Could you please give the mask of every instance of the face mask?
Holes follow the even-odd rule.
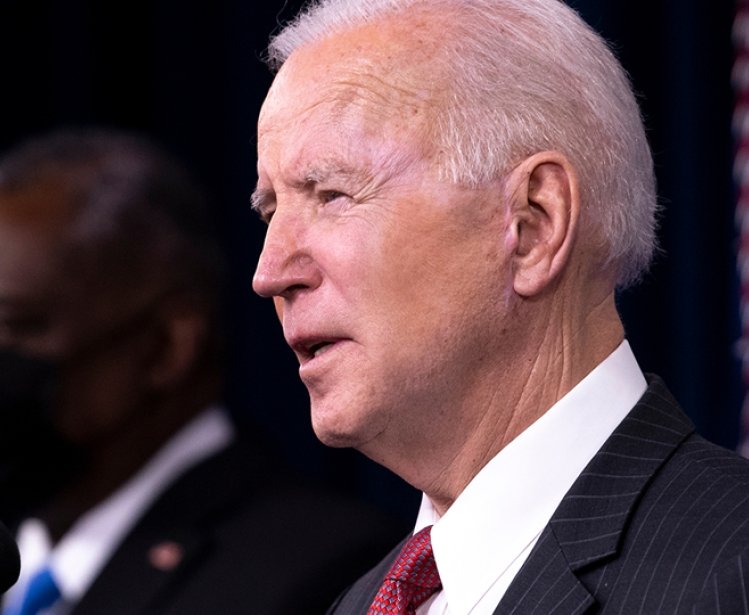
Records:
[[[8,348],[0,348],[0,520],[11,523],[31,513],[76,478],[85,467],[86,458],[83,448],[67,441],[55,428],[54,419],[62,369],[71,370],[145,329],[154,313],[154,302],[124,320],[106,330],[57,361],[28,356]]]
[[[23,429],[23,424],[32,418],[44,414],[53,397],[56,386],[56,370],[53,361],[25,356],[13,350],[0,348],[0,424],[3,428],[0,432],[0,454],[9,447],[13,447],[16,438]]]
[[[51,496],[72,477],[80,466],[80,454],[58,434],[53,425],[53,410],[56,391],[58,370],[54,362],[23,355],[13,350],[0,348],[0,519],[7,523],[13,524]]]

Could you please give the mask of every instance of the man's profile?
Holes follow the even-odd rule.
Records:
[[[749,598],[749,463],[701,439],[658,377],[643,375],[626,340],[615,302],[615,291],[634,283],[647,269],[655,247],[656,194],[652,160],[638,107],[625,73],[604,42],[573,10],[557,0],[322,0],[311,4],[270,42],[269,61],[278,72],[261,111],[258,127],[258,182],[253,204],[269,226],[254,280],[257,293],[273,297],[286,339],[300,361],[300,376],[309,391],[313,427],[323,443],[355,447],[425,493],[413,535],[338,599],[334,613],[631,613],[744,612]],[[421,562],[416,581],[410,576],[413,561]]]
[[[0,159],[0,518],[15,526],[21,551],[21,577],[3,604],[13,614],[33,600],[35,580],[47,581],[48,615],[168,615],[253,613],[274,615],[322,612],[372,548],[382,553],[382,524],[362,506],[311,485],[291,473],[251,425],[236,425],[223,401],[223,253],[210,202],[184,168],[152,140],[142,135],[93,128],[58,131],[25,141]],[[368,519],[363,530],[353,518]]]

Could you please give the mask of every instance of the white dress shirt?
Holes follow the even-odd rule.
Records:
[[[491,615],[524,562],[564,496],[589,462],[646,390],[646,381],[628,344],[625,340],[618,348],[550,409],[495,456],[473,479],[440,519],[427,495],[423,496],[415,531],[432,524],[432,545],[443,588],[416,611],[417,615]]]
[[[225,412],[217,407],[210,407],[192,420],[170,439],[142,469],[113,494],[78,519],[53,548],[47,529],[41,521],[34,519],[25,520],[20,527],[17,538],[22,564],[18,582],[6,595],[6,600],[11,601],[23,593],[31,576],[48,563],[61,590],[63,606],[74,604],[82,598],[127,533],[159,495],[182,473],[195,464],[228,445],[234,437],[234,429]],[[50,615],[64,612],[64,607],[47,610]]]

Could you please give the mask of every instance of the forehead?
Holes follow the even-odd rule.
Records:
[[[51,234],[60,233],[72,220],[76,211],[72,182],[61,173],[44,171],[26,183],[0,189],[0,222],[7,226],[11,225],[34,227]]]
[[[57,237],[31,226],[5,223],[0,215],[0,295],[32,293],[39,293],[51,287],[59,276],[61,257],[61,245]]]
[[[440,75],[433,65],[426,66],[431,53],[427,44],[418,44],[418,35],[411,31],[409,37],[403,32],[404,24],[386,22],[375,26],[361,27],[341,33],[295,51],[280,70],[268,94],[260,115],[258,127],[258,150],[261,166],[266,157],[281,157],[283,167],[294,167],[309,149],[352,149],[364,156],[368,153],[365,149],[379,142],[387,141],[417,145],[423,150],[429,148],[429,129],[432,123],[437,94],[440,90]]]
[[[129,300],[139,295],[140,289],[129,287],[125,298],[122,293],[100,269],[101,259],[92,261],[70,237],[68,231],[76,208],[62,196],[64,192],[51,191],[40,183],[33,189],[25,189],[14,194],[0,191],[0,332],[10,323],[20,322],[44,324],[45,328],[35,332],[27,350],[57,349],[95,329],[112,314],[127,310]]]
[[[58,296],[64,278],[62,266],[65,252],[64,232],[69,220],[69,212],[60,195],[47,187],[39,187],[14,194],[0,193],[0,302],[37,300],[43,297]]]
[[[33,183],[6,190],[0,189],[0,300],[5,304],[46,303],[57,313],[73,302],[92,302],[90,269],[78,266],[71,260],[76,251],[71,235],[79,209],[80,195],[76,194],[73,180],[59,173],[41,174]]]

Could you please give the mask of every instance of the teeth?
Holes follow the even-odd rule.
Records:
[[[320,356],[322,354],[332,345],[328,342],[322,342],[316,345],[309,349],[314,357]]]

